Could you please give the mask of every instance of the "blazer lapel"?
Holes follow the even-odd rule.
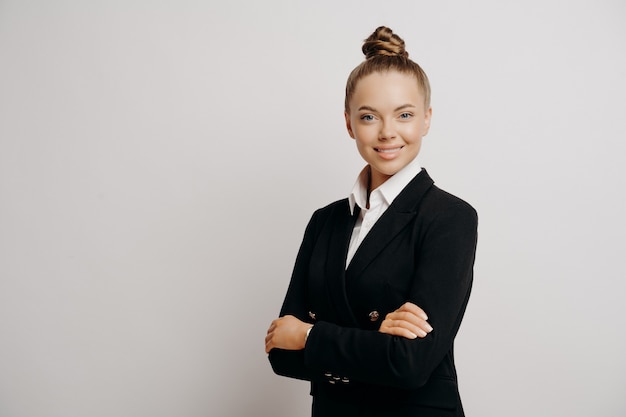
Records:
[[[416,215],[419,204],[426,193],[434,183],[424,168],[421,173],[415,176],[411,181],[395,199],[389,207],[376,223],[367,235],[357,250],[352,260],[347,269],[346,274],[350,276],[359,276],[369,264],[389,243]]]
[[[332,233],[329,244],[325,278],[327,294],[330,304],[334,310],[336,317],[337,323],[352,326],[356,325],[357,323],[347,298],[345,283],[345,278],[346,270],[345,265],[348,248],[355,222],[358,217],[360,209],[357,206],[352,217],[346,203],[345,212],[338,212],[333,221]]]

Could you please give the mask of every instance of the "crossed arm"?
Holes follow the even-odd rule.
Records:
[[[408,339],[423,338],[434,329],[428,323],[428,317],[424,311],[418,306],[410,302],[406,302],[395,311],[387,314],[378,331],[385,334],[404,337]],[[277,348],[287,350],[301,350],[305,348],[306,335],[308,331],[313,325],[302,321],[291,315],[287,315],[272,321],[268,329],[265,339],[265,352],[269,353],[273,348]]]
[[[414,273],[413,282],[404,304],[386,316],[377,331],[364,331],[322,321],[316,323],[308,340],[306,336],[312,325],[303,321],[307,315],[304,301],[306,297],[306,280],[296,278],[305,276],[309,266],[308,261],[319,225],[315,215],[308,225],[281,312],[283,316],[271,322],[265,338],[265,349],[275,372],[280,375],[313,381],[322,379],[327,370],[343,375],[349,375],[352,380],[406,388],[418,387],[424,384],[450,349],[464,313],[472,284],[472,268],[475,254],[477,217],[473,208],[457,202],[442,209],[432,210],[434,217],[425,219],[421,229],[424,234],[422,249],[416,254],[419,267]],[[431,314],[430,321],[424,310]]]

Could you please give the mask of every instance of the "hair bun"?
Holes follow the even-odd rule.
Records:
[[[362,50],[366,57],[367,60],[377,56],[399,56],[408,58],[409,54],[405,49],[405,42],[389,28],[384,26],[379,26],[363,43]]]

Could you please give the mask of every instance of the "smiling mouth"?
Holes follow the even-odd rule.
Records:
[[[374,148],[376,152],[385,153],[389,153],[396,152],[402,149],[405,146],[399,146],[401,147],[393,148],[384,149],[380,148]]]

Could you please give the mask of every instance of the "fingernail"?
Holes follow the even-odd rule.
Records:
[[[430,333],[433,329],[432,326],[431,327],[428,323],[427,326],[427,328],[426,326],[428,332]]]
[[[417,335],[411,332],[410,333],[412,339],[418,338],[417,337]]]

